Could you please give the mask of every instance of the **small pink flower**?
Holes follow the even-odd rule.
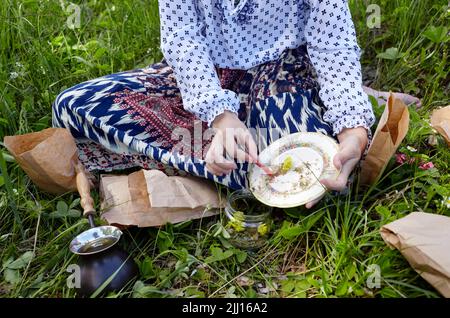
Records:
[[[434,168],[434,164],[432,162],[429,162],[425,163],[421,163],[419,166],[420,169],[423,170],[428,170],[432,168]]]
[[[396,156],[396,162],[401,165],[405,163],[407,159],[406,155],[402,153],[397,153]]]

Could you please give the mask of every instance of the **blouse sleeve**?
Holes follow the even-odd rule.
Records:
[[[310,15],[306,24],[305,33],[310,58],[316,70],[321,88],[319,96],[327,109],[324,115],[324,120],[331,124],[334,134],[338,134],[345,128],[365,127],[370,133],[370,128],[373,124],[375,119],[372,108],[367,95],[363,92],[360,59],[360,49],[357,43],[356,34],[348,5],[346,0],[309,0],[310,8]]]
[[[161,48],[166,61],[173,69],[182,96],[184,108],[192,113],[210,125],[215,118],[226,110],[237,113],[239,109],[239,99],[236,93],[221,88],[220,82],[205,39],[201,32],[203,25],[199,20],[196,0],[160,0],[159,5],[161,37]]]

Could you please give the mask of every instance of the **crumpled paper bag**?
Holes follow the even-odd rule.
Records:
[[[77,148],[73,137],[68,130],[61,128],[49,128],[41,131],[22,135],[8,136],[4,137],[4,143],[6,147],[21,167],[27,174],[35,184],[43,190],[55,194],[61,194],[77,190],[76,183],[76,175],[75,166],[78,160]]]
[[[438,131],[444,138],[446,141],[448,146],[450,146],[450,105],[436,110],[432,112],[431,119],[430,119],[432,127]]]
[[[183,177],[175,176],[168,176],[159,170],[142,170],[124,176],[112,175],[102,175],[100,182],[100,192],[102,216],[108,223],[121,226],[133,226],[144,227],[159,226],[169,223],[174,224],[188,220],[211,216],[218,213],[217,208],[221,207],[218,191],[212,182],[192,176]]]
[[[395,98],[392,93],[389,98],[384,111],[381,117],[376,131],[374,135],[366,156],[361,164],[361,170],[360,185],[370,185],[375,183],[381,176],[390,160],[407,134],[409,126],[409,112],[407,107],[402,100]]]
[[[405,217],[391,223],[383,226],[380,231],[383,239],[391,248],[397,248],[407,260],[414,270],[433,286],[445,297],[450,297],[450,217],[430,213],[414,212]]]

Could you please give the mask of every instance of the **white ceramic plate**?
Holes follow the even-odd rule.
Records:
[[[287,156],[291,156],[293,165],[291,169],[284,173],[278,173],[273,176],[268,176],[262,169],[255,165],[251,169],[249,175],[250,190],[258,200],[267,205],[275,207],[286,208],[300,206],[321,197],[326,192],[326,188],[319,182],[320,179],[327,178],[337,178],[338,172],[333,163],[333,159],[338,151],[338,145],[335,140],[321,133],[304,133],[300,132],[286,136],[274,142],[261,152],[259,156],[260,162],[269,167],[274,171],[279,171]]]

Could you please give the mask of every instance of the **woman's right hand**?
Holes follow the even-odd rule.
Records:
[[[216,175],[221,176],[228,174],[237,167],[234,161],[227,159],[227,155],[239,162],[247,162],[254,163],[258,156],[256,143],[249,131],[242,121],[232,112],[226,111],[214,119],[212,126],[215,130],[215,134],[205,158],[206,162],[206,168],[212,173]]]

